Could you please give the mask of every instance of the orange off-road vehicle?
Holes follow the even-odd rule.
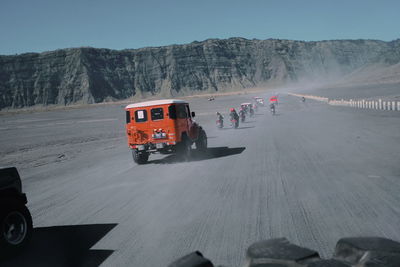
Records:
[[[165,154],[174,152],[180,154],[185,160],[190,157],[193,143],[195,143],[197,149],[204,152],[207,148],[207,137],[205,131],[191,118],[195,117],[195,113],[190,111],[189,105],[186,101],[170,99],[159,100],[136,103],[126,106],[126,130],[128,141],[128,146],[131,148],[134,161],[139,164],[143,164],[147,162],[150,154],[158,152]]]

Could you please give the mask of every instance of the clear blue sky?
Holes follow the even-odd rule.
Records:
[[[199,41],[211,38],[243,37],[250,39],[266,39],[271,38],[305,40],[355,39],[378,39],[388,41],[400,38],[400,0],[291,0],[249,0],[245,1],[227,0],[162,0],[130,1],[116,0],[112,1],[98,0],[65,1],[51,0],[0,0],[0,54],[13,54],[27,52],[38,52],[62,48],[86,46],[115,49],[134,48],[189,43],[195,40]]]

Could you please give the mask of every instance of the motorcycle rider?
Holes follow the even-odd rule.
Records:
[[[216,111],[217,119],[217,123],[218,123],[220,128],[224,127],[223,126],[223,122],[224,118],[221,113],[217,112]]]
[[[250,117],[254,117],[254,112],[255,114],[253,107],[253,105],[249,105],[249,109]]]
[[[302,102],[305,102],[306,100],[304,96],[302,98]]]
[[[230,111],[230,119],[233,120],[239,120],[239,116],[235,109],[233,108],[231,108]]]
[[[253,109],[256,111],[258,111],[258,106],[256,101],[253,105]]]
[[[244,122],[245,121],[246,113],[244,109],[242,108],[241,107],[239,111],[239,115],[240,117],[242,122]]]
[[[232,126],[235,126],[233,127],[237,128],[239,124],[239,116],[235,109],[233,108],[231,108],[230,111],[230,119]]]
[[[272,114],[275,114],[275,104],[273,103],[270,104],[270,109]]]
[[[278,98],[275,94],[274,96],[270,97],[270,103],[273,103],[277,105],[278,103]]]

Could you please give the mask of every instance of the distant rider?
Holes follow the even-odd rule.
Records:
[[[235,109],[233,108],[231,108],[230,111],[230,118],[231,122],[233,120],[237,120],[237,121],[239,120],[239,116]]]
[[[305,97],[302,97],[302,102],[305,102],[306,101]]]
[[[275,114],[275,104],[273,103],[270,104],[270,109],[272,114]]]
[[[250,117],[253,117],[255,112],[254,111],[253,106],[251,105],[249,105],[249,109]]]
[[[222,121],[223,121],[224,118],[221,113],[217,112],[216,115],[217,113],[217,120]]]
[[[239,111],[239,115],[241,119],[242,122],[244,122],[246,117],[245,115],[246,113],[244,109],[242,107]]]
[[[216,113],[217,117],[217,123],[220,128],[224,127],[223,126],[223,122],[224,118],[221,114],[221,113],[218,112]]]

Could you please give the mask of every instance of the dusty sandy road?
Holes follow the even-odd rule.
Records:
[[[197,119],[207,131],[211,148],[206,156],[195,155],[191,162],[179,162],[172,156],[152,156],[148,165],[138,166],[133,163],[124,137],[124,114],[121,106],[108,106],[76,110],[6,116],[0,117],[0,153],[2,165],[16,165],[20,170],[34,220],[35,234],[31,247],[23,254],[7,263],[12,265],[26,263],[44,266],[67,265],[141,266],[166,266],[169,261],[197,249],[218,264],[229,266],[242,266],[247,245],[262,239],[285,236],[292,242],[318,250],[324,256],[330,256],[337,240],[344,236],[375,235],[400,240],[400,118],[398,113],[335,107],[312,101],[302,103],[295,97],[281,96],[276,116],[271,116],[266,109],[260,109],[255,119],[251,119],[236,130],[231,129],[217,130],[214,124],[214,111],[224,111],[249,99],[251,95],[221,97],[211,102],[201,98],[191,100],[192,109],[198,113]]]

